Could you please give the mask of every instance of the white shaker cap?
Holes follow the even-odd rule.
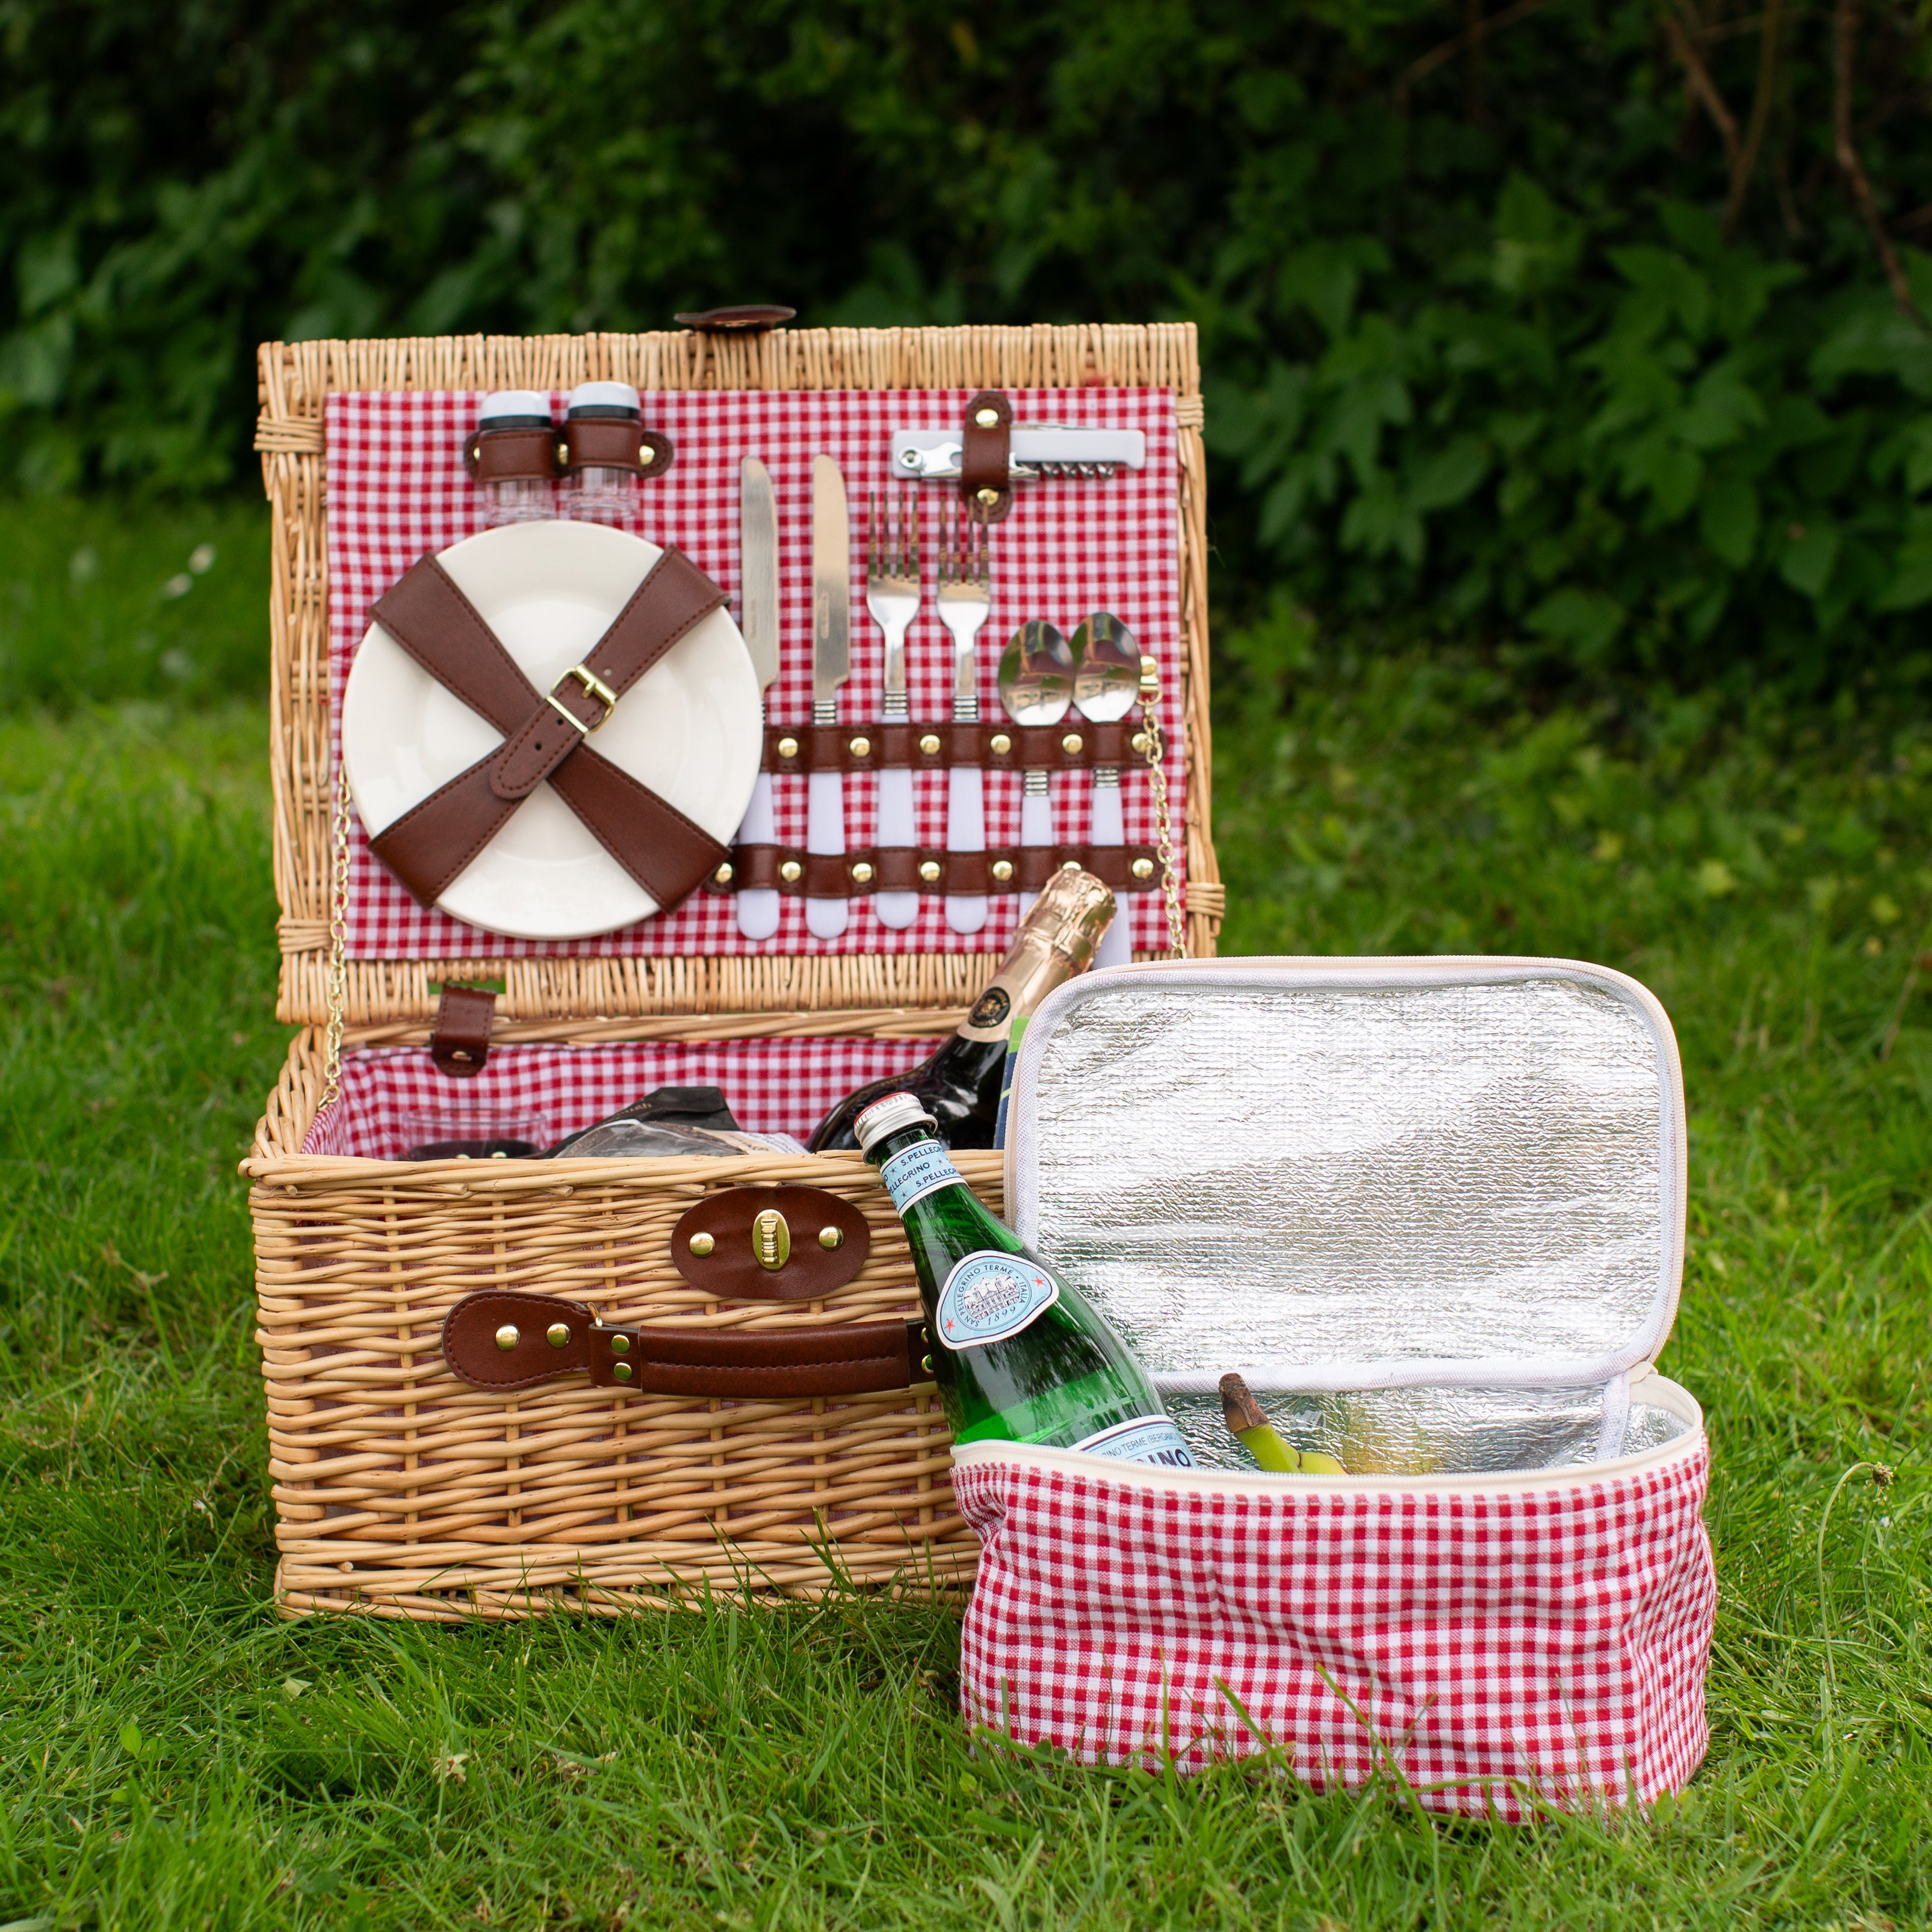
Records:
[[[570,392],[567,408],[573,411],[579,408],[620,408],[641,413],[640,392],[630,384],[614,381],[592,381],[579,384]]]
[[[537,392],[528,390],[509,390],[489,393],[485,396],[478,418],[483,425],[506,418],[540,417],[546,422],[551,420],[548,397]]]

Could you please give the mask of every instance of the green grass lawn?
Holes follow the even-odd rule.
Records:
[[[1720,1576],[1708,1761],[1684,1798],[1647,1817],[1516,1829],[1426,1823],[1389,1793],[1322,1798],[1231,1774],[1188,1783],[970,1756],[956,1715],[956,1615],[857,1599],[804,1609],[448,1629],[276,1618],[243,1190],[233,1171],[280,1062],[267,834],[260,512],[13,506],[0,579],[0,1930],[100,1925],[1040,1928],[1916,1927],[1932,1921],[1932,1526],[1927,1461],[1932,1273],[1931,933],[1932,721],[1921,698],[1873,686],[1815,711],[1769,704],[1744,718],[1687,698],[1533,706],[1496,669],[1424,659],[1314,662],[1292,624],[1244,640],[1227,680],[1217,796],[1232,951],[1499,950],[1585,956],[1635,972],[1664,998],[1683,1041],[1692,1124],[1691,1240],[1684,1304],[1664,1366],[1705,1402],[1716,1454],[1709,1517]]]

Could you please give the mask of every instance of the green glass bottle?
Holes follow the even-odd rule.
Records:
[[[1040,1262],[970,1191],[917,1097],[896,1093],[875,1102],[858,1118],[856,1134],[867,1160],[878,1168],[904,1225],[934,1346],[928,1361],[957,1442],[999,1438],[1072,1449],[1122,1460],[1190,1468],[1195,1461],[1144,1371],[1108,1324],[1064,1278]]]

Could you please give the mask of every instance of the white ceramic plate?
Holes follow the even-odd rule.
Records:
[[[692,628],[631,688],[590,744],[719,841],[728,843],[750,798],[761,751],[760,694],[748,651],[728,609],[720,608]],[[496,528],[446,549],[440,560],[539,693],[589,653],[662,553],[658,547],[608,526],[542,521]],[[528,798],[438,902],[442,910],[465,922],[508,936],[548,940],[601,934],[653,915],[660,907],[605,851],[546,782]],[[371,625],[358,650],[346,686],[342,726],[344,770],[359,815],[372,837],[501,742],[501,734],[412,661],[380,625]]]

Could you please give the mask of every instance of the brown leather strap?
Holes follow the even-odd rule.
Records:
[[[1053,874],[1070,862],[1094,873],[1118,894],[1157,890],[1160,884],[1158,852],[1152,845],[1001,847],[980,854],[951,853],[938,848],[860,848],[840,855],[813,854],[796,848],[748,844],[732,849],[728,876],[709,875],[703,882],[706,890],[724,893],[753,889],[774,890],[788,896],[866,897],[876,892],[908,891],[936,894],[1001,894],[1041,890]]]
[[[962,498],[971,515],[986,523],[1000,521],[1009,514],[1013,496],[1010,478],[1010,452],[1012,409],[1009,398],[1002,392],[983,389],[968,403],[964,420],[960,487]],[[980,417],[991,415],[992,422],[982,424]]]
[[[772,1330],[664,1328],[602,1322],[584,1304],[553,1297],[488,1289],[466,1297],[450,1310],[442,1328],[442,1345],[446,1364],[461,1380],[481,1390],[510,1392],[587,1370],[592,1384],[649,1394],[725,1398],[798,1400],[898,1390],[929,1378],[915,1367],[929,1347],[922,1322],[901,1320]]]
[[[586,676],[568,673],[548,697],[537,692],[436,557],[427,555],[375,604],[371,614],[422,668],[506,734],[505,744],[430,795],[370,841],[371,849],[422,904],[430,906],[492,839],[519,804],[546,778],[614,860],[663,908],[677,903],[725,858],[725,848],[653,792],[598,754],[584,740],[610,713],[588,678],[621,698],[671,646],[724,601],[724,593],[675,548],[666,550],[580,668]]]
[[[776,303],[725,306],[704,311],[676,313],[674,319],[686,328],[704,334],[760,332],[794,318],[796,309]]]
[[[599,417],[578,416],[569,418],[562,431],[562,466],[568,472],[591,466],[624,469],[647,477],[656,477],[667,470],[675,460],[675,446],[670,438],[660,432],[643,428],[634,417]]]
[[[453,1078],[470,1078],[480,1072],[488,1059],[496,994],[490,989],[446,983],[441,994],[430,1046],[432,1062],[442,1073]]]
[[[784,772],[834,770],[849,773],[896,766],[938,770],[958,765],[990,770],[1090,770],[1097,766],[1125,767],[1140,764],[1143,752],[1132,741],[1144,728],[1124,721],[1092,724],[1076,717],[1053,726],[1016,726],[1010,722],[913,723],[882,722],[838,725],[767,725],[765,734],[765,769]]]
[[[558,439],[556,430],[546,428],[478,430],[472,434],[464,447],[465,467],[479,484],[508,480],[549,481],[557,475]]]

